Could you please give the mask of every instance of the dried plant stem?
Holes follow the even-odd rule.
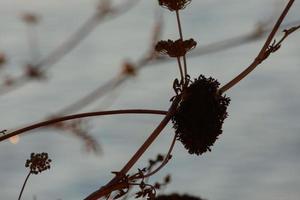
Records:
[[[19,135],[26,132],[42,127],[54,124],[60,122],[74,119],[90,117],[95,116],[111,115],[120,114],[152,114],[163,115],[167,115],[168,113],[167,111],[157,110],[134,109],[128,109],[126,110],[115,110],[107,111],[91,112],[78,114],[65,116],[52,119],[37,123],[11,132],[0,137],[0,142],[16,135]]]
[[[132,157],[125,165],[122,169],[121,168],[120,174],[127,174],[128,172],[131,168],[137,161],[148,148],[161,132],[171,119],[175,112],[179,102],[179,98],[176,98],[173,102],[166,115],[164,118],[156,128],[146,140]],[[119,182],[119,177],[115,176],[109,183],[102,187],[98,190],[94,192],[84,199],[87,200],[96,200],[106,195],[107,195],[107,189],[112,187]],[[111,193],[114,190],[110,190]]]
[[[258,55],[250,65],[250,66],[246,68],[246,69],[233,79],[222,87],[219,90],[220,93],[223,93],[235,85],[244,78],[257,67],[260,63],[266,59],[266,52],[272,41],[282,22],[294,2],[294,0],[290,0],[283,11],[272,30],[263,46]]]
[[[181,25],[180,19],[179,12],[180,11],[176,10],[176,16],[178,27],[180,38],[183,42],[183,35]],[[186,77],[187,73],[187,68],[186,57],[184,54],[183,58],[184,66],[184,77]]]
[[[181,77],[181,80],[184,81],[184,77],[182,69],[181,60],[180,62],[180,57],[177,57],[177,60],[178,64]]]
[[[146,178],[151,176],[158,172],[161,169],[167,164],[170,158],[171,153],[174,147],[176,140],[177,137],[175,133],[174,135],[174,138],[173,139],[170,147],[162,163],[161,164],[161,165],[151,172],[150,172],[142,177],[142,178]]]
[[[20,200],[25,187],[28,180],[31,174],[30,170],[24,182],[21,190],[19,195],[18,200]]]

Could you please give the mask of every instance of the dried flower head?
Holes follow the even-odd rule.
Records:
[[[48,158],[48,154],[44,152],[43,153],[39,153],[35,154],[36,153],[31,153],[30,159],[26,160],[25,167],[28,168],[29,166],[30,170],[30,173],[35,174],[41,173],[43,171],[50,169],[50,165],[51,159]]]
[[[177,39],[175,42],[171,40],[165,41],[159,41],[155,47],[155,50],[160,53],[163,54],[167,54],[171,57],[179,57],[184,56],[187,52],[196,47],[197,43],[192,39],[186,40]]]
[[[177,11],[185,8],[191,1],[192,0],[157,0],[159,1],[159,5],[170,10],[171,11]]]
[[[213,145],[217,138],[222,132],[222,125],[224,120],[227,116],[227,107],[231,99],[218,93],[219,82],[217,80],[200,75],[199,78],[194,80],[182,93],[182,99],[176,113],[175,114],[172,119],[177,137],[177,139],[181,141],[190,154],[195,154],[199,155],[207,151]]]
[[[165,195],[160,195],[155,198],[155,200],[205,200],[203,199],[202,198],[188,195],[187,194],[181,195],[174,193],[175,194]]]

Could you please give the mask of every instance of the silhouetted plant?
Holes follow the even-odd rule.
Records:
[[[20,193],[18,199],[19,200],[21,199],[22,195],[23,192],[27,182],[31,174],[35,174],[36,175],[46,170],[49,170],[50,168],[50,164],[52,161],[52,160],[48,158],[48,154],[44,152],[42,153],[31,153],[30,158],[31,159],[27,159],[25,165],[26,168],[29,168],[29,172],[24,182]]]
[[[155,48],[158,52],[176,58],[180,73],[180,81],[176,77],[173,83],[173,87],[175,95],[171,100],[171,105],[168,111],[136,109],[105,111],[84,113],[59,117],[48,120],[4,134],[0,138],[0,142],[8,138],[34,129],[69,120],[93,116],[120,114],[154,114],[165,115],[165,117],[132,157],[124,166],[120,171],[113,172],[115,175],[111,181],[85,198],[87,200],[94,200],[104,197],[109,198],[114,191],[117,194],[112,198],[117,199],[127,194],[132,186],[137,186],[139,191],[135,193],[137,198],[142,197],[149,199],[155,199],[156,189],[158,189],[163,185],[169,183],[170,178],[166,177],[163,183],[157,182],[153,184],[149,184],[145,180],[160,170],[171,158],[171,153],[176,140],[180,140],[190,153],[199,155],[211,150],[211,147],[222,132],[222,125],[227,115],[227,110],[230,100],[224,93],[238,83],[267,58],[281,47],[282,42],[292,33],[300,28],[300,25],[284,30],[284,36],[277,42],[273,39],[280,25],[294,2],[294,0],[290,0],[269,35],[264,45],[250,66],[246,68],[243,72],[223,86],[219,88],[220,83],[215,79],[211,77],[207,78],[203,75],[191,81],[187,66],[186,53],[196,47],[196,42],[192,39],[184,40],[180,20],[179,11],[185,8],[192,0],[158,0],[159,5],[171,11],[175,11],[180,38],[174,41],[170,40],[158,42]],[[138,169],[136,173],[130,175],[128,172],[139,159],[161,132],[170,121],[174,122],[175,134],[166,156],[159,155],[156,160],[149,160],[149,166],[142,169]],[[25,186],[30,174],[37,174],[45,170],[50,168],[51,161],[46,153],[38,154],[32,153],[31,159],[27,160],[25,166],[30,168],[29,173],[23,185],[19,198],[20,199]],[[173,194],[158,196],[156,199],[163,200],[200,200],[201,198],[184,195]],[[128,64],[123,69],[122,73],[129,75],[135,74],[134,65]],[[154,164],[160,163],[159,167],[153,170]],[[105,12],[111,8],[104,7]]]

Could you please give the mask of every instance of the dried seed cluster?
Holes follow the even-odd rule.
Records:
[[[192,0],[159,0],[159,5],[170,10],[171,11],[177,11],[185,8],[191,1]]]
[[[210,149],[218,137],[222,132],[222,125],[224,120],[227,116],[227,107],[231,99],[218,93],[219,82],[217,80],[200,75],[199,78],[194,80],[182,93],[182,99],[175,114],[172,119],[177,136],[179,141],[181,141],[190,154],[195,154],[200,155]]]
[[[162,54],[166,54],[170,56],[171,57],[181,57],[185,55],[188,51],[196,47],[197,43],[192,39],[186,40],[177,39],[179,40],[174,41],[170,40],[164,41],[159,41],[154,49],[158,52]]]
[[[44,152],[43,153],[39,153],[35,154],[36,153],[31,153],[30,159],[27,159],[25,165],[26,168],[30,167],[30,173],[35,174],[41,173],[41,172],[51,168],[50,167],[51,159],[48,158],[48,154]]]

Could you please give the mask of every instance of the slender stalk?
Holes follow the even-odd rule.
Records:
[[[173,102],[166,115],[164,118],[156,128],[146,140],[132,157],[125,165],[120,171],[121,174],[127,174],[127,173],[131,168],[138,160],[141,156],[148,148],[161,132],[171,119],[175,112],[179,102],[179,98],[176,98]],[[85,200],[96,200],[106,195],[107,195],[107,189],[113,187],[119,181],[119,177],[115,176],[109,183],[102,187],[98,190],[94,192],[84,199]],[[110,190],[111,193],[114,190]]]
[[[179,32],[180,38],[183,42],[183,37],[181,25],[179,14],[179,12],[180,11],[176,10],[176,16]],[[184,77],[186,77],[187,73],[187,68],[186,57],[184,54],[183,58],[184,66]]]
[[[270,45],[272,41],[282,22],[286,16],[289,10],[294,2],[294,0],[290,0],[286,6],[282,13],[278,19],[272,30],[263,46],[258,55],[250,65],[251,66],[249,66],[237,76],[222,87],[219,90],[220,93],[223,93],[235,85],[244,78],[258,66],[262,61],[266,59],[265,55],[266,51]]]
[[[27,182],[31,174],[31,172],[30,170],[24,182],[21,190],[19,195],[18,200],[20,200],[24,189]]]
[[[184,77],[182,69],[181,60],[180,62],[180,57],[177,57],[177,60],[178,64],[181,77],[181,80],[184,81]]]
[[[183,37],[181,25],[179,14],[179,12],[180,11],[176,10],[176,15],[177,21],[179,32],[180,38],[183,39]]]
[[[90,117],[95,116],[109,115],[122,114],[151,114],[164,115],[168,114],[168,112],[160,110],[155,110],[135,109],[129,109],[127,110],[117,110],[105,111],[91,112],[78,114],[65,116],[52,119],[40,122],[14,131],[4,135],[0,137],[0,142],[9,138],[13,136],[22,134],[31,130],[50,125],[56,123],[60,122],[74,119]]]
[[[149,177],[153,175],[159,171],[161,169],[168,163],[169,159],[170,156],[176,141],[176,134],[174,134],[174,138],[173,139],[170,147],[167,154],[166,155],[162,163],[161,164],[161,165],[151,172],[150,172],[147,174],[142,177],[145,178]]]

